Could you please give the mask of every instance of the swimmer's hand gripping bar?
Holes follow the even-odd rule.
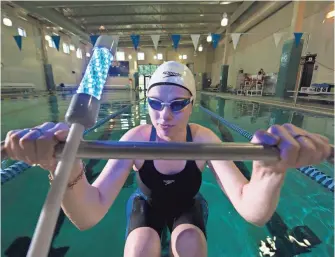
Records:
[[[229,143],[209,144],[189,142],[187,143],[175,143],[137,142],[113,141],[96,141],[84,140],[80,142],[76,155],[76,158],[98,159],[137,159],[150,160],[154,159],[169,160],[183,160],[187,159],[194,160],[233,160],[231,161],[261,160],[266,161],[279,160],[279,152],[277,148],[269,146],[257,145],[250,143]],[[65,147],[65,143],[59,143],[55,149],[55,154],[57,159],[60,159],[63,151]],[[331,145],[331,155],[327,160],[333,163],[334,161],[334,146]],[[4,148],[2,151],[2,155],[6,155]]]
[[[72,99],[69,107],[65,116],[65,120],[71,125],[68,136],[63,148],[62,153],[54,174],[54,181],[49,191],[40,215],[31,243],[27,256],[30,257],[47,257],[48,255],[52,238],[62,202],[70,176],[71,171],[76,158],[77,151],[81,141],[84,130],[91,127],[96,123],[100,107],[100,100],[102,92],[113,57],[116,51],[118,40],[118,36],[111,36],[103,35],[98,38],[94,47],[93,53],[77,92]]]

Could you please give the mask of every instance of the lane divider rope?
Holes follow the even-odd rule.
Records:
[[[0,169],[1,179],[1,183],[2,185],[8,182],[16,177],[21,174],[28,169],[32,167],[32,166],[21,161],[19,161],[4,169]],[[126,111],[129,108],[135,104],[135,103],[128,105],[121,109],[96,122],[96,124],[92,127],[86,130],[83,134],[84,135],[85,135],[99,127],[105,123],[109,120],[112,119]],[[143,100],[145,99],[140,99],[137,103]]]
[[[316,168],[310,165],[302,167],[296,169],[300,171],[300,172],[314,180],[327,189],[333,192],[334,192],[334,179],[331,177],[320,171]],[[243,136],[250,141],[252,139],[253,135],[247,131],[234,124],[229,122],[222,117],[204,107],[200,105],[199,104],[200,109],[218,120],[229,128],[233,130]]]

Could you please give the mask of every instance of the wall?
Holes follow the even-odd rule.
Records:
[[[145,56],[145,60],[136,60],[137,56],[136,51],[132,48],[119,48],[118,51],[125,52],[125,60],[129,61],[130,77],[131,79],[138,65],[147,64],[161,64],[165,61],[177,61],[181,62],[185,64],[190,63],[194,63],[194,71],[197,88],[197,90],[201,90],[202,83],[202,78],[200,73],[206,72],[210,72],[211,70],[210,66],[207,65],[209,59],[211,55],[209,50],[204,49],[202,53],[197,51],[196,56],[194,56],[194,47],[183,48],[183,47],[177,49],[177,52],[172,48],[158,48],[157,52],[153,47],[151,48],[142,48],[138,49],[138,52],[143,52]],[[108,78],[108,85],[115,84],[119,85],[120,78]],[[154,56],[159,53],[163,53],[163,60],[154,59]],[[179,55],[184,55],[185,53],[187,56],[187,60],[179,60]],[[128,59],[128,55],[133,55],[131,60]]]
[[[57,86],[61,83],[73,85],[77,85],[81,82],[82,74],[84,72],[89,60],[86,56],[86,52],[90,52],[88,48],[83,44],[81,44],[82,55],[82,59],[77,58],[76,51],[70,51],[69,55],[63,51],[63,43],[67,43],[68,45],[72,44],[70,37],[62,33],[58,33],[61,37],[59,51],[55,48],[51,48],[47,46],[47,51],[49,63],[52,65],[55,84]],[[51,36],[53,34],[49,32],[50,33],[46,33]],[[73,75],[72,71],[76,72]],[[46,42],[47,45],[49,44]]]
[[[37,48],[33,37],[42,35],[42,39],[46,45],[47,60],[52,65],[54,80],[56,87],[61,83],[73,85],[79,84],[89,60],[86,56],[86,52],[91,52],[91,45],[85,45],[80,43],[83,59],[76,58],[76,51],[70,51],[70,55],[63,52],[63,42],[71,45],[71,38],[60,31],[57,32],[61,37],[59,50],[49,47],[48,43],[44,38],[45,35],[52,35],[53,31],[42,25],[36,20],[29,17],[24,17],[28,20],[23,20],[16,15],[15,10],[4,4],[1,21],[5,15],[12,20],[12,27],[7,27],[2,22],[2,76],[1,80],[2,84],[11,83],[30,83],[34,84],[37,90],[46,90],[45,78],[43,65],[42,50]],[[194,54],[194,47],[184,47],[178,48],[176,52],[172,47],[172,40],[170,48],[158,48],[158,52],[153,48],[141,48],[138,50],[145,53],[145,60],[141,61],[136,61],[136,51],[132,48],[118,48],[118,51],[125,51],[125,60],[128,60],[128,55],[131,54],[129,78],[117,77],[108,77],[106,85],[125,85],[129,84],[129,80],[137,70],[137,65],[144,64],[160,64],[166,61],[174,60],[184,63],[193,63],[197,89],[201,91],[202,85],[202,80],[201,73],[206,72],[210,73],[212,69],[212,63],[214,52],[209,46],[208,50],[204,49],[203,52],[196,52],[196,57]],[[18,34],[17,29],[19,27],[26,29],[27,37],[23,39],[22,51],[19,50],[13,38],[13,36]],[[163,60],[155,60],[154,57],[158,53],[163,53]],[[187,60],[179,60],[179,54],[187,54]],[[73,75],[72,71],[76,72]]]
[[[224,49],[223,47],[220,47],[215,50],[215,55],[213,55],[213,61],[211,65],[212,71],[211,69],[212,80],[212,84],[215,85],[220,83],[220,77],[221,67],[223,63]],[[208,66],[210,66],[209,64]]]
[[[27,22],[24,20],[8,15],[13,24],[12,27],[5,26],[2,21],[4,17],[2,14],[1,19],[1,83],[3,84],[7,82],[26,83],[32,83],[39,89],[44,89],[46,88],[43,70],[43,64],[40,53],[37,51],[32,35],[38,35],[38,30],[36,27],[36,23],[32,22]],[[13,36],[18,34],[17,29],[19,27],[23,27],[26,31],[28,37],[22,39],[22,52],[17,46]]]
[[[23,17],[27,20],[18,17],[13,9],[7,5],[3,5],[1,20],[1,49],[2,53],[1,58],[1,84],[5,86],[8,83],[31,83],[35,86],[36,90],[46,90],[46,87],[43,63],[42,49],[36,47],[34,36],[41,36],[41,33],[47,35],[52,35],[51,31],[34,19],[29,17]],[[85,44],[80,43],[79,46],[82,50],[83,59],[77,59],[75,51],[70,51],[70,54],[64,54],[62,44],[63,42],[70,43],[70,38],[66,35],[60,32],[59,35],[61,36],[59,52],[54,48],[50,48],[47,41],[42,37],[46,45],[46,53],[48,61],[52,65],[55,85],[57,86],[61,83],[70,84],[78,84],[81,78],[81,74],[87,63]],[[22,38],[22,51],[19,50],[13,37],[14,35],[18,35],[18,27],[25,29],[27,36]],[[8,17],[13,22],[11,27],[5,26],[2,21],[4,17]],[[72,74],[73,70],[77,74]]]
[[[261,67],[267,73],[273,73],[279,71],[280,58],[284,41],[293,38],[291,31],[291,23],[293,12],[293,1],[247,32],[249,34],[240,36],[236,51],[230,38],[227,50],[229,68],[228,85],[236,86],[236,82],[238,70],[243,69],[245,73],[256,74]],[[318,54],[317,61],[331,69],[328,69],[320,65],[318,70],[313,77],[313,81],[318,83],[325,82],[333,82],[334,58],[334,25],[333,21],[327,21],[323,22],[325,16],[328,11],[331,4],[330,2],[306,2],[305,12],[303,24],[303,33],[304,45],[303,54],[309,52]],[[222,63],[224,45],[215,50],[215,56],[212,67],[213,81],[219,81],[219,69]],[[277,47],[275,46],[273,33],[287,32],[282,37]]]

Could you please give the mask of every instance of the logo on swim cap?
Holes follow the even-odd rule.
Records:
[[[170,77],[178,76],[181,77],[182,75],[178,73],[169,71],[164,71],[163,74],[167,75],[163,78]]]

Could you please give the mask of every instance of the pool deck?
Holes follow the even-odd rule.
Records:
[[[255,96],[247,96],[235,95],[227,93],[213,92],[205,91],[197,91],[202,94],[207,95],[223,98],[225,99],[238,100],[254,103],[258,103],[262,104],[269,105],[280,108],[287,109],[299,112],[312,114],[322,116],[330,117],[334,117],[334,105],[328,104],[320,104],[312,101],[308,102],[299,102],[294,106],[293,100],[276,98],[271,96],[265,96],[261,97]],[[22,99],[44,97],[52,94],[48,92],[45,91],[41,92],[36,92],[32,94],[1,94],[1,101],[5,100]],[[53,95],[61,94],[61,92],[53,92]]]
[[[334,117],[334,105],[329,105],[329,108],[325,105],[320,104],[312,102],[298,103],[294,106],[293,100],[287,100],[271,97],[265,96],[261,97],[253,96],[245,96],[235,95],[227,93],[214,92],[202,91],[198,91],[202,94],[223,98],[225,99],[238,100],[249,102],[255,102],[268,105],[274,106],[280,108],[289,109],[294,111],[307,113],[324,116],[330,117]]]

